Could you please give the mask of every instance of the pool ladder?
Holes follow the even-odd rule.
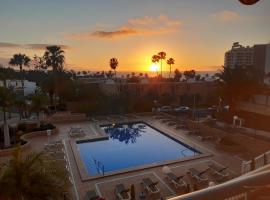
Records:
[[[102,174],[104,177],[105,171],[104,168],[105,170],[104,164],[101,163],[103,162],[96,160],[98,159],[92,158],[94,162],[96,169],[98,173],[98,174]]]

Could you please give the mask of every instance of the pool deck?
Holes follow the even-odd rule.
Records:
[[[97,193],[108,200],[115,200],[114,189],[116,184],[123,183],[128,189],[134,183],[136,198],[137,200],[142,189],[141,183],[143,178],[148,177],[154,181],[158,181],[158,187],[161,192],[157,195],[147,195],[147,199],[159,199],[162,197],[171,197],[185,193],[186,192],[176,189],[170,184],[162,170],[163,165],[156,165],[145,167],[141,167],[135,170],[130,171],[126,171],[108,176],[101,176],[93,178],[89,178],[83,163],[80,160],[78,149],[76,146],[76,141],[81,139],[86,140],[95,138],[104,137],[104,133],[99,128],[99,124],[107,124],[137,121],[142,121],[169,135],[174,138],[183,142],[203,153],[201,157],[194,159],[185,159],[170,163],[164,163],[169,166],[176,175],[184,175],[184,180],[191,185],[191,191],[206,187],[208,185],[200,184],[195,184],[194,179],[187,173],[189,168],[195,168],[199,170],[204,170],[208,168],[208,164],[213,163],[222,166],[229,166],[228,170],[230,173],[230,178],[237,176],[241,173],[241,164],[244,159],[237,154],[233,154],[220,151],[216,149],[214,144],[208,141],[200,141],[197,137],[187,134],[187,130],[176,129],[164,123],[157,119],[154,119],[153,116],[133,115],[125,117],[116,115],[116,116],[94,118],[95,120],[77,122],[61,123],[55,124],[59,130],[58,135],[53,135],[48,138],[47,136],[43,136],[32,138],[32,145],[25,153],[36,151],[42,151],[46,143],[49,141],[63,140],[64,145],[67,156],[67,160],[70,170],[70,176],[73,183],[72,193],[73,197],[72,199],[85,199],[86,192],[90,190],[96,190]],[[80,127],[86,135],[84,137],[72,138],[68,134],[71,127]],[[214,177],[208,172],[204,175],[206,175],[210,181],[216,182]],[[6,160],[7,158],[1,156],[0,162]]]

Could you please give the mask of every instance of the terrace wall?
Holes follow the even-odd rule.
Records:
[[[175,96],[187,95],[198,94],[205,100],[208,97],[216,93],[217,89],[217,85],[213,82],[190,82],[192,83],[184,82],[163,82],[159,83],[125,83],[99,84],[99,86],[102,90],[102,91],[108,95],[118,95],[122,92],[128,92],[133,94],[134,95],[139,96],[143,96],[149,94],[150,92],[154,92],[159,95],[165,94],[169,94]]]
[[[265,141],[260,139],[257,139],[253,137],[247,136],[236,131],[232,131],[228,132],[224,130],[216,128],[217,127],[211,127],[205,124],[199,123],[193,122],[195,121],[188,120],[187,123],[187,127],[191,129],[195,129],[200,130],[201,134],[214,136],[216,138],[221,138],[226,136],[228,137],[229,136],[231,140],[235,143],[240,145],[242,148],[242,150],[246,150],[251,152],[255,154],[255,155],[259,155],[269,150],[270,148],[270,142]]]

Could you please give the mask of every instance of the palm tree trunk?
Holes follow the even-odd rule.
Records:
[[[21,76],[20,74],[21,81],[22,91],[23,97],[24,95],[24,83],[22,69],[22,64],[20,64],[20,70]]]
[[[6,117],[6,108],[7,107],[3,106],[3,110],[4,122],[4,145],[6,148],[10,146],[10,140],[9,129]]]
[[[3,106],[3,110],[4,126],[4,145],[5,147],[9,147],[10,145],[10,141],[9,128],[7,123],[6,114],[6,108],[7,107]],[[5,89],[6,87],[6,79],[3,80],[4,84]]]
[[[170,67],[169,78],[170,80],[171,74],[171,64]]]
[[[40,127],[40,116],[39,109],[36,114],[37,114],[37,127]]]
[[[161,79],[162,77],[162,58],[161,60]]]

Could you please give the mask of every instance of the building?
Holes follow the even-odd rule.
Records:
[[[24,92],[24,94],[25,96],[31,94],[32,94],[37,90],[37,86],[35,82],[29,82],[31,81],[24,80],[24,88],[22,88],[22,84],[21,80],[6,80],[6,86],[10,88],[13,88],[15,92],[20,93]],[[0,86],[4,86],[4,85],[3,81],[0,81]]]
[[[224,66],[227,67],[233,68],[234,67],[237,65],[242,66],[252,66],[254,63],[253,57],[254,49],[253,47],[246,46],[246,47],[241,45],[237,42],[235,42],[230,50],[225,53],[225,59]]]
[[[232,68],[238,65],[239,66],[246,66],[244,67],[253,66],[260,71],[260,72],[262,79],[266,75],[270,73],[270,43],[268,44],[256,44],[252,47],[248,46],[243,46],[238,43],[238,42],[234,42],[232,47],[231,50],[227,51],[225,54],[224,66]]]

